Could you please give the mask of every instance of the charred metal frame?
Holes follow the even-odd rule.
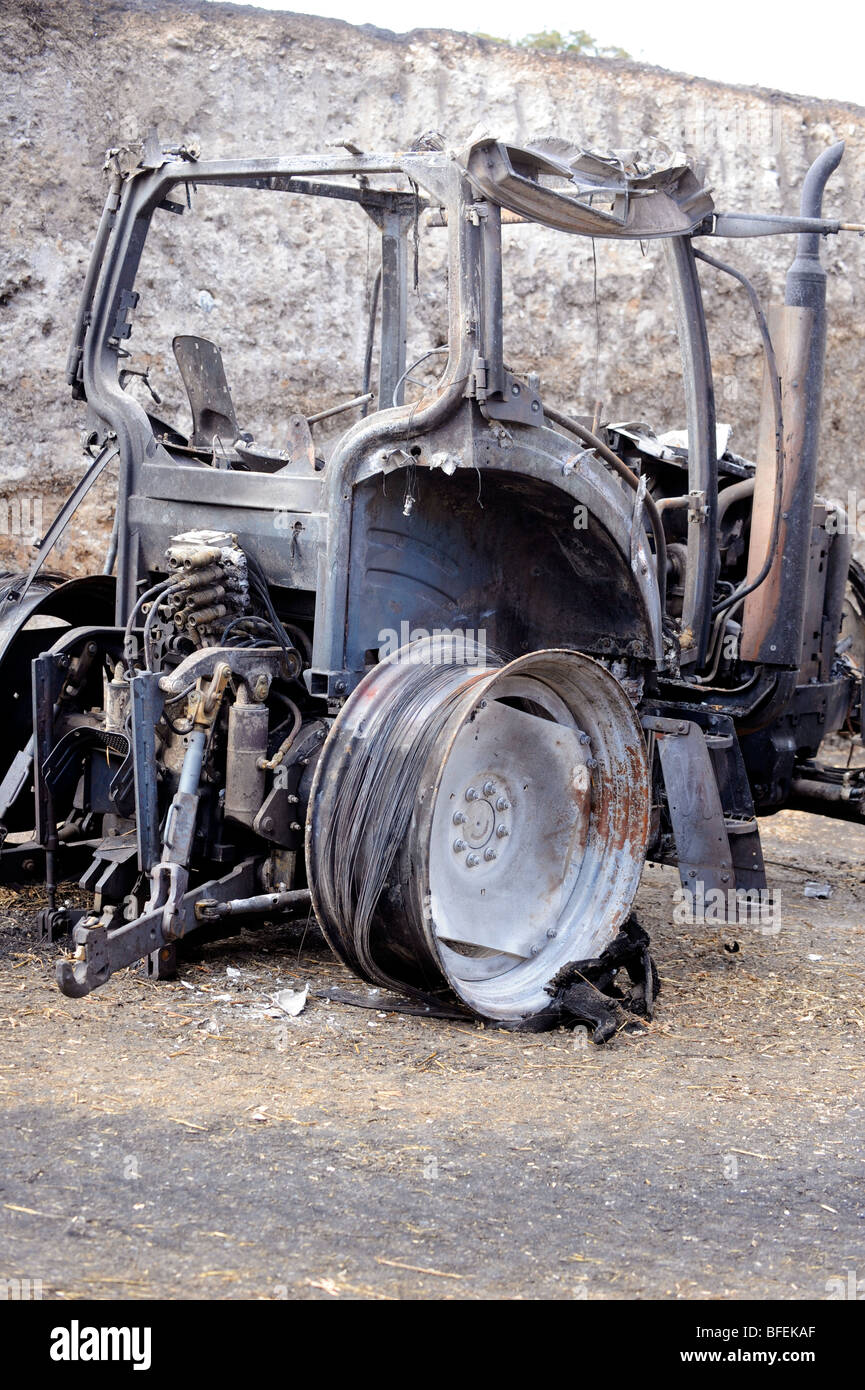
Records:
[[[382,230],[382,260],[380,401],[392,400],[405,368],[405,331],[409,232],[423,205],[445,208],[449,232],[449,356],[434,394],[409,408],[383,409],[349,431],[328,469],[326,513],[330,556],[343,553],[350,537],[350,490],[371,450],[393,450],[443,424],[466,395],[475,395],[488,418],[533,425],[543,420],[541,399],[505,372],[501,332],[501,209],[478,197],[454,160],[443,154],[403,154],[395,159],[354,156],[326,159],[194,161],[171,160],[128,181],[121,200],[114,181],[103,213],[67,373],[100,421],[99,433],[116,435],[121,460],[118,493],[117,622],[124,622],[135,596],[142,557],[130,552],[130,535],[151,497],[196,501],[201,469],[178,465],[156,440],[145,412],[121,389],[118,379],[118,346],[129,334],[137,298],[134,283],[151,219],[157,210],[183,211],[170,195],[189,186],[212,185],[331,197],[358,203]],[[698,613],[712,570],[714,412],[705,322],[696,271],[687,238],[676,237],[670,263],[686,373],[689,428],[701,444],[695,452],[690,489],[706,493],[708,525],[694,524],[689,552],[688,611]],[[346,577],[324,559],[316,637],[317,693],[344,695],[361,673],[347,670],[340,644]],[[221,475],[224,505],[254,509],[262,504],[304,517],[317,511],[318,479]],[[425,203],[413,193],[372,189],[362,181],[375,174],[401,174],[432,196]],[[640,586],[653,630],[656,661],[662,661],[657,585],[641,574]],[[111,241],[111,254],[100,279],[95,267]],[[331,177],[354,177],[360,184],[326,184]],[[138,511],[130,510],[130,499],[138,499]]]
[[[819,237],[842,226],[820,218],[823,189],[844,148],[828,150],[808,173],[799,219],[713,213],[706,192],[693,183],[651,235],[663,236],[681,354],[686,401],[688,502],[680,632],[675,642],[663,607],[666,582],[663,530],[651,549],[647,488],[600,441],[586,449],[552,426],[568,419],[546,409],[535,381],[514,376],[503,359],[502,221],[537,221],[581,234],[635,236],[646,233],[645,204],[636,203],[642,232],[607,226],[589,197],[570,226],[562,199],[526,178],[512,152],[483,141],[467,161],[445,152],[213,161],[153,149],[132,174],[113,174],[82,298],[66,374],[75,394],[87,400],[90,443],[100,449],[84,483],[94,482],[114,450],[120,453],[114,627],[91,630],[116,648],[148,574],[160,573],[170,536],[206,522],[233,534],[276,587],[315,596],[311,662],[303,678],[318,714],[304,731],[318,738],[369,670],[375,633],[365,612],[364,585],[377,566],[373,530],[393,537],[392,502],[382,503],[380,480],[421,466],[427,479],[426,514],[415,530],[416,554],[386,573],[396,600],[424,582],[415,556],[445,543],[449,515],[441,500],[458,503],[467,481],[491,477],[518,506],[561,523],[569,508],[584,507],[597,527],[592,541],[598,572],[628,616],[618,647],[586,621],[580,643],[567,631],[532,631],[535,643],[633,659],[648,681],[641,722],[659,761],[674,844],[655,841],[652,856],[678,862],[684,885],[695,875],[712,888],[765,885],[755,811],[770,809],[785,787],[831,809],[836,782],[803,763],[810,776],[792,781],[800,747],[810,747],[821,722],[838,728],[851,702],[851,673],[832,669],[833,645],[826,648],[806,685],[800,663],[806,609],[812,625],[841,609],[843,547],[837,547],[820,597],[807,609],[825,332],[825,274],[819,263]],[[310,446],[273,472],[212,471],[192,454],[180,461],[121,383],[120,355],[138,303],[135,281],[152,218],[159,211],[180,215],[198,185],[353,201],[373,221],[381,235],[379,408],[346,430],[321,474]],[[772,559],[784,600],[770,599],[771,585],[749,599],[759,637],[753,679],[734,691],[700,683],[713,636],[719,560],[719,479],[712,366],[693,237],[780,234],[799,233],[799,254],[787,279],[787,306],[800,314],[797,345],[806,365],[805,384],[792,395],[800,417],[786,444],[798,484],[785,513],[785,544]],[[299,823],[263,834],[264,805],[249,823],[263,844],[228,873],[192,887],[160,862],[159,792],[152,733],[175,678],[130,669],[128,798],[134,805],[138,870],[164,884],[135,922],[123,922],[116,907],[73,927],[80,958],[60,964],[61,987],[74,996],[103,983],[113,970],[146,954],[155,973],[178,939],[209,920],[303,902],[305,890],[260,893],[265,843],[299,849]],[[448,357],[437,382],[412,405],[404,404],[410,240],[423,210],[448,229]],[[36,838],[45,851],[51,909],[58,840],[51,797],[54,718],[70,656],[82,633],[73,629],[34,662],[34,736],[0,784],[2,804],[36,765]],[[24,615],[49,602],[35,566],[18,593]],[[482,588],[498,536],[476,547],[481,559],[464,584]],[[271,672],[280,652],[275,648],[232,655]],[[208,647],[193,674],[211,677],[226,648]],[[103,852],[97,895],[113,877],[111,856]],[[375,176],[398,176],[411,189],[372,187]],[[80,484],[52,535],[83,493]],[[808,736],[797,744],[798,720],[808,722]],[[274,780],[272,809],[287,788]],[[630,491],[609,470],[620,463]],[[587,176],[603,185],[603,162]],[[281,535],[273,529],[275,511],[286,521]]]

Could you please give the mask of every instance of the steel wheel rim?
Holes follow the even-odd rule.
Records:
[[[618,682],[598,662],[571,652],[549,651],[529,654],[488,677],[476,705],[485,702],[485,710],[467,711],[452,730],[449,748],[436,751],[438,763],[428,810],[413,818],[410,854],[415,865],[423,860],[423,844],[431,845],[426,877],[415,901],[430,946],[437,951],[443,970],[458,997],[482,1016],[512,1021],[540,1011],[550,1002],[544,986],[566,962],[594,957],[608,944],[630,911],[642,871],[648,835],[649,783],[643,736],[634,709]],[[469,721],[476,723],[513,689],[515,681],[551,706],[550,693],[567,708],[569,721],[553,724],[557,734],[571,732],[572,740],[563,740],[573,768],[585,768],[586,787],[576,787],[574,820],[563,828],[551,853],[530,872],[503,878],[504,900],[512,902],[508,926],[526,924],[517,960],[496,971],[494,955],[477,969],[452,949],[453,922],[439,919],[444,894],[435,879],[442,857],[435,835],[440,826],[442,805],[450,805],[454,788],[448,773]],[[531,794],[545,791],[538,776],[510,796],[512,827],[504,842],[520,851],[519,821],[528,827],[545,811]],[[504,857],[488,863],[483,859],[464,872],[464,882],[476,885],[461,918],[484,911],[481,889],[507,867]],[[563,869],[556,879],[560,898],[548,911],[532,914],[532,885],[558,865]],[[492,931],[472,930],[479,944],[494,947],[498,925],[493,897]],[[567,864],[567,850],[575,837],[577,851]],[[549,721],[536,720],[540,731]]]
[[[333,896],[315,877],[323,865],[311,827],[317,790],[346,766],[350,728],[357,732],[364,701],[387,698],[401,683],[398,661],[375,679],[349,699],[354,709],[330,735],[316,775],[308,825],[308,864],[314,907],[328,939],[340,958],[365,977],[390,986],[447,990],[482,1017],[513,1022],[542,1011],[550,1001],[544,986],[566,962],[596,956],[613,937],[631,909],[645,858],[649,817],[649,782],[644,740],[636,712],[621,686],[602,665],[575,652],[554,650],[529,654],[503,667],[455,671],[449,683],[451,706],[418,777],[413,809],[375,913],[368,952],[359,951],[347,923],[335,919]]]

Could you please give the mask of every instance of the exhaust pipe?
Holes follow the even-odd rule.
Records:
[[[784,424],[784,480],[781,523],[775,560],[767,578],[745,601],[741,653],[744,660],[797,669],[801,658],[817,468],[826,337],[826,272],[820,260],[820,232],[800,233],[796,256],[787,274],[784,307],[771,315],[770,323],[781,377]],[[749,579],[760,572],[771,530],[775,485],[774,415],[766,391],[761,416],[756,483],[748,567]],[[843,157],[844,141],[823,152],[813,163],[803,183],[800,210],[803,217],[820,218],[825,185]]]
[[[826,273],[820,259],[820,232],[806,232],[799,235],[797,241],[797,254],[787,275],[785,301],[787,305],[812,308],[819,319],[820,343],[825,349],[825,295]],[[818,219],[822,217],[822,201],[826,183],[840,163],[846,142],[840,141],[825,151],[814,161],[805,178],[801,195],[800,216]],[[820,378],[816,385],[818,396],[822,385],[823,354],[820,353]]]

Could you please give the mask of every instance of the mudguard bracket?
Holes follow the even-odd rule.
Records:
[[[643,714],[642,727],[655,738],[666,792],[682,887],[694,898],[705,902],[711,892],[713,903],[726,903],[725,920],[738,921],[737,892],[753,893],[766,890],[765,871],[752,799],[732,719],[686,708],[666,707],[662,713]]]

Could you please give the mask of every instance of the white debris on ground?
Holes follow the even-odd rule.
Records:
[[[832,887],[828,882],[822,881],[806,880],[804,887],[804,896],[810,898],[826,899],[830,897],[832,893]]]

